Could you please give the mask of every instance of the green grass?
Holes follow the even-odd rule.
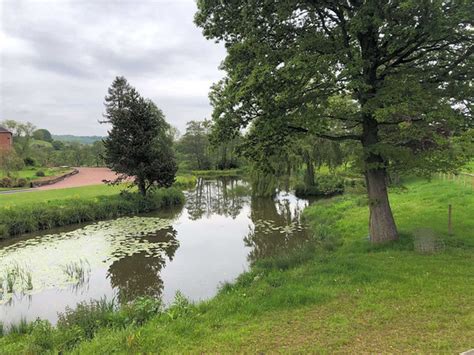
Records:
[[[142,203],[135,197],[136,188],[127,189],[133,193],[121,197],[119,193],[127,188],[121,185],[111,186],[105,184],[63,189],[38,191],[32,191],[9,194],[0,194],[0,239],[9,238],[16,235],[89,221],[93,221],[155,210],[161,207],[181,203],[184,197],[180,190],[188,189],[195,186],[196,180],[195,176],[178,176],[174,187],[168,190],[161,190],[153,194],[153,199]]]
[[[193,170],[191,174],[198,177],[211,178],[230,176],[241,176],[245,173],[243,169],[229,169],[227,170]]]
[[[26,168],[19,171],[13,173],[13,177],[14,176],[18,178],[22,178],[32,180],[40,178],[36,175],[37,170],[38,171],[43,171],[45,174],[45,176],[58,176],[68,172],[72,170],[71,168],[47,168],[37,167],[34,167],[30,168]],[[4,172],[0,172],[0,178],[4,176]]]
[[[194,188],[197,182],[197,177],[193,175],[181,175],[176,177],[176,182],[175,180],[174,186],[181,189],[190,189]]]
[[[367,240],[367,202],[363,195],[347,195],[316,203],[305,210],[305,217],[313,230],[316,238],[303,250],[257,263],[250,272],[242,274],[236,283],[224,285],[218,295],[212,300],[161,312],[143,325],[107,326],[97,330],[92,340],[82,341],[73,350],[76,354],[164,352],[168,353],[287,352],[358,353],[365,352],[388,353],[457,353],[472,348],[474,335],[474,191],[470,188],[447,181],[436,180],[430,183],[423,181],[411,181],[404,187],[391,192],[391,201],[401,235],[400,241],[382,246],[371,246]],[[0,353],[30,352],[39,347],[32,334],[22,336],[14,334],[0,338]],[[435,254],[420,254],[414,250],[414,239],[421,227],[432,229],[434,235],[443,242],[444,248]],[[447,233],[447,204],[453,205],[453,236]],[[66,330],[52,330],[55,339],[62,339]],[[40,350],[60,349],[58,343],[53,342]]]
[[[52,203],[61,200],[71,200],[84,199],[88,200],[93,199],[99,196],[110,196],[117,195],[126,187],[121,185],[112,186],[103,184],[98,185],[94,185],[72,188],[38,191],[32,191],[10,194],[0,194],[0,211],[2,207],[24,206],[39,202],[44,203]],[[184,176],[177,176],[176,179],[175,187],[179,189],[186,189],[194,187],[196,183],[196,177],[189,175]]]
[[[52,200],[46,202],[33,202],[29,204],[17,205],[8,205],[0,207],[0,239],[5,239],[22,234],[55,228],[79,223],[96,221],[154,211],[165,207],[183,204],[185,197],[181,190],[174,188],[167,189],[157,189],[147,194],[145,198],[137,192],[130,192],[108,196],[97,196],[93,198],[75,198]]]
[[[472,161],[471,161],[464,166],[461,170],[468,173],[474,173],[474,160]]]
[[[102,184],[100,185],[94,185],[81,187],[52,190],[34,191],[23,192],[12,194],[0,194],[0,207],[13,206],[23,206],[38,202],[45,203],[49,203],[60,200],[81,199],[92,199],[98,196],[109,196],[118,194],[125,188],[122,186],[111,186]]]

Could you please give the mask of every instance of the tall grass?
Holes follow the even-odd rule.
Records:
[[[85,283],[85,282],[89,280],[90,272],[91,270],[89,262],[86,260],[81,259],[78,261],[73,261],[67,264],[62,266],[62,270],[65,275],[69,277],[71,280],[75,281],[77,285],[81,285]]]
[[[154,211],[163,207],[184,204],[184,197],[183,192],[176,188],[156,190],[144,198],[137,193],[124,192],[119,195],[105,196],[99,196],[93,199],[83,199],[79,198],[73,199],[53,201],[47,204],[41,203],[33,203],[29,205],[0,207],[0,239],[5,239],[16,235],[85,222],[109,219],[127,215]]]
[[[108,328],[118,330],[142,325],[155,316],[165,314],[169,317],[178,317],[185,313],[185,309],[189,303],[178,293],[175,302],[165,313],[160,300],[145,297],[136,299],[132,302],[122,305],[117,304],[115,299],[102,299],[79,303],[75,309],[67,307],[64,313],[59,314],[58,322],[56,327],[52,327],[48,321],[38,319],[30,324],[24,318],[17,324],[12,324],[6,330],[0,321],[0,338],[4,335],[15,342],[20,335],[27,335],[22,353],[42,353],[53,350],[60,353],[71,350],[81,342],[93,339],[98,331]],[[0,343],[0,353],[3,353],[1,347]]]
[[[32,275],[31,271],[27,267],[23,267],[16,263],[13,263],[4,269],[0,275],[0,291],[4,290],[8,293],[13,293],[18,290],[23,291],[28,290],[28,291],[33,289]]]
[[[182,190],[191,189],[195,187],[197,182],[197,177],[193,175],[181,175],[176,177],[176,181],[172,186]]]

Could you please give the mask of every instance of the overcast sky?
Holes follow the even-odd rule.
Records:
[[[225,54],[223,46],[207,40],[193,22],[196,5],[194,0],[29,0],[0,0],[0,120],[9,119],[33,122],[36,126],[48,129],[54,134],[101,135],[106,133],[107,127],[96,122],[102,117],[104,95],[116,75],[123,75],[144,96],[151,98],[164,112],[168,121],[183,132],[187,121],[209,118],[211,113],[208,97],[209,86],[224,75],[217,69]]]

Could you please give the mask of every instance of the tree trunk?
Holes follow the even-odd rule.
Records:
[[[139,181],[138,184],[139,191],[141,194],[141,195],[145,197],[147,192],[146,185],[144,181]]]
[[[311,187],[315,186],[314,171],[314,167],[313,162],[308,152],[306,150],[304,153],[304,159],[306,166],[306,170],[305,174],[304,181],[306,187]]]
[[[375,169],[371,169],[366,172],[366,179],[369,202],[370,217],[369,218],[369,233],[371,242],[376,243],[381,243],[396,240],[398,239],[398,233],[389,202],[387,188],[387,176],[385,168],[377,168]]]

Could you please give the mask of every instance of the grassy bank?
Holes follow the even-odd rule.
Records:
[[[0,212],[2,207],[16,207],[27,206],[39,202],[49,204],[64,200],[75,199],[94,199],[101,196],[111,196],[118,195],[125,187],[119,185],[113,186],[101,184],[99,185],[94,185],[70,188],[51,190],[32,190],[25,192],[10,194],[0,194]],[[176,181],[173,187],[184,190],[193,188],[196,183],[196,177],[191,175],[184,175],[182,176],[177,176]],[[129,190],[134,192],[134,189]]]
[[[0,239],[4,239],[21,234],[54,228],[79,223],[113,218],[125,215],[141,213],[155,210],[163,207],[184,203],[184,196],[181,190],[192,188],[196,185],[196,176],[177,176],[174,186],[170,189],[157,191],[144,200],[136,193],[136,189],[131,189],[129,193],[119,194],[124,190],[124,186],[95,185],[72,188],[52,190],[22,192],[10,194],[0,194]]]
[[[0,206],[0,239],[4,239],[27,233],[80,223],[114,218],[126,215],[148,212],[169,206],[178,205],[184,203],[184,196],[181,190],[174,188],[168,189],[157,189],[144,198],[136,192],[131,192],[106,196],[97,196],[93,198],[86,198],[82,197],[53,200],[46,202],[34,202],[30,204]]]
[[[229,169],[227,170],[194,170],[192,171],[192,175],[199,177],[207,178],[228,177],[236,177],[241,176],[246,172],[242,169]]]
[[[314,204],[305,211],[306,218],[316,237],[307,247],[292,254],[262,261],[240,277],[234,285],[225,285],[214,299],[194,305],[179,299],[169,310],[153,310],[154,315],[144,324],[121,324],[111,322],[95,330],[92,341],[82,335],[81,326],[72,324],[70,328],[48,330],[41,336],[41,330],[28,330],[26,335],[13,334],[0,338],[0,352],[9,353],[51,350],[68,350],[79,354],[113,352],[264,352],[280,351],[287,352],[421,352],[425,353],[460,352],[472,348],[474,334],[474,190],[446,181],[411,181],[403,188],[391,192],[391,201],[401,234],[401,241],[383,246],[371,246],[367,240],[367,203],[363,195],[347,195]],[[447,204],[453,205],[453,236],[447,233]],[[75,332],[79,334],[73,347],[65,347],[61,339]],[[420,248],[420,241],[436,248]],[[51,339],[46,345],[42,340]]]

